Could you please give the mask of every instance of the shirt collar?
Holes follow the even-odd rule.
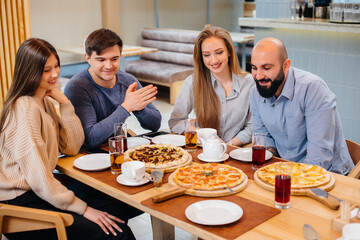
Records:
[[[285,84],[279,97],[278,98],[278,99],[282,97],[280,96],[283,96],[289,99],[289,100],[293,100],[292,99],[294,95],[294,86],[295,84],[294,71],[292,67],[290,67],[288,71],[288,73]]]
[[[239,77],[232,72],[232,87],[233,91],[240,93],[241,86],[240,85]],[[211,80],[213,88],[215,89],[215,87],[220,85],[220,84],[216,79],[212,73],[210,70],[210,72]]]

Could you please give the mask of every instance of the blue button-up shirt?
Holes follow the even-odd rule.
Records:
[[[254,86],[250,92],[250,103],[252,116],[253,132],[261,132],[267,134],[267,147],[276,147],[281,158],[287,159],[292,161],[318,165],[328,170],[342,174],[346,174],[351,171],[354,165],[349,154],[343,134],[339,116],[336,106],[336,98],[335,94],[331,92],[324,81],[318,76],[302,70],[290,67],[284,87],[279,97],[262,98]]]

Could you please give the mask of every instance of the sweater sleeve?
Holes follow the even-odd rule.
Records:
[[[79,119],[76,115],[73,107],[71,103],[64,104],[60,104],[60,117],[56,112],[55,108],[51,101],[47,99],[45,101],[47,108],[48,112],[58,124],[59,128],[59,149],[63,154],[68,155],[76,155],[79,151],[84,141],[84,134],[83,129],[81,123]]]
[[[57,162],[57,155],[53,160],[48,151],[49,145],[54,144],[57,146],[56,138],[43,140],[42,126],[44,123],[42,117],[42,113],[39,108],[32,106],[29,101],[24,101],[17,104],[15,111],[14,123],[11,124],[13,133],[11,139],[8,140],[13,142],[13,157],[17,162],[25,179],[26,183],[30,189],[34,191],[39,197],[60,209],[77,213],[81,215],[83,214],[86,208],[86,203],[76,197],[72,191],[70,191],[57,180],[54,177],[52,173],[53,162]],[[21,188],[28,188],[25,186],[18,186]]]

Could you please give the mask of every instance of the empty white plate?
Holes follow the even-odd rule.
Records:
[[[220,200],[207,200],[203,201],[200,201],[192,204],[186,208],[185,213],[186,217],[191,221],[199,224],[208,225],[222,225],[231,223],[236,221],[242,217],[243,211],[241,207],[234,203],[228,201]]]
[[[198,159],[200,159],[202,161],[211,163],[214,162],[221,162],[226,160],[230,157],[229,156],[227,153],[223,154],[223,156],[219,159],[208,159],[203,155],[205,154],[201,153],[198,155]]]
[[[94,153],[96,154],[91,154],[85,155],[76,159],[73,164],[74,164],[74,166],[82,170],[87,171],[98,171],[106,169],[110,167],[110,158],[109,154],[101,153]]]
[[[150,144],[150,140],[144,138],[138,137],[128,137],[127,140],[127,144],[129,149],[132,148],[134,148],[140,145],[143,145]]]
[[[246,162],[252,162],[252,148],[241,148],[234,150],[230,152],[230,157],[234,159]],[[265,159],[266,160],[267,160],[271,159],[272,155],[272,153],[266,150]]]
[[[177,146],[184,146],[185,144],[185,136],[181,135],[167,134],[163,135],[157,136],[153,138],[152,137],[152,142],[156,144],[169,144]]]

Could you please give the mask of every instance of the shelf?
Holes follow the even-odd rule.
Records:
[[[301,30],[325,31],[330,32],[338,32],[351,33],[360,34],[360,24],[333,23],[331,23],[327,20],[323,19],[314,19],[316,20],[310,19],[299,20],[281,19],[275,19],[253,18],[239,18],[237,23],[241,26],[255,27],[268,28],[283,28]]]

